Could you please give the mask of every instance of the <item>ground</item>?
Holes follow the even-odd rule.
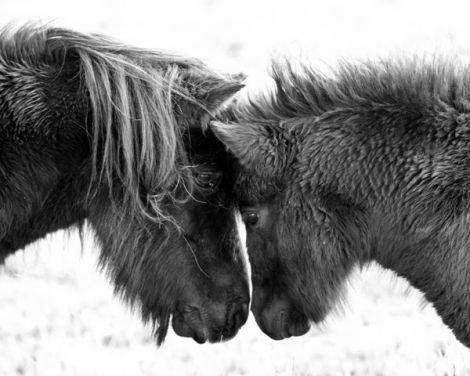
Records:
[[[157,375],[264,375],[293,375],[297,376],[318,375],[459,375],[470,374],[470,355],[467,349],[458,343],[430,306],[425,304],[420,294],[390,273],[375,267],[357,273],[348,290],[347,303],[340,312],[333,314],[321,328],[313,328],[306,336],[280,341],[272,341],[258,329],[252,317],[236,338],[224,344],[198,345],[191,340],[178,337],[171,331],[163,347],[157,349],[148,329],[113,296],[111,287],[104,276],[96,271],[96,251],[90,244],[81,252],[76,234],[69,237],[60,232],[50,239],[42,242],[9,259],[0,274],[0,375]]]
[[[88,240],[82,252],[77,235],[60,232],[7,259],[7,264],[0,269],[0,376],[27,375],[51,376],[58,375],[240,375],[316,375],[470,375],[470,352],[458,343],[420,294],[390,272],[372,266],[356,273],[349,286],[344,306],[320,327],[314,328],[304,337],[275,342],[260,332],[252,317],[236,338],[223,344],[201,346],[170,333],[164,346],[157,349],[147,328],[114,296],[105,276],[96,269],[97,249]],[[309,59],[319,64],[333,65],[338,58],[350,59],[422,52],[453,54],[466,61],[470,51],[470,23],[465,2],[411,1],[311,1],[249,0],[227,1],[205,0],[151,1],[135,0],[131,2],[84,0],[80,2],[1,0],[0,24],[40,20],[85,31],[102,32],[136,45],[174,50],[200,57],[222,70],[249,73],[248,88],[262,85],[266,79],[266,69],[270,56],[288,53],[299,59]]]

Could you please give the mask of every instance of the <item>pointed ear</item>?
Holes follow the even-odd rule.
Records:
[[[210,121],[209,126],[215,135],[238,160],[241,165],[249,171],[254,172],[262,176],[273,176],[277,174],[281,166],[281,154],[278,148],[278,141],[275,136],[274,132],[269,132],[265,125],[249,123],[235,123],[227,124],[217,121]]]
[[[245,86],[242,82],[244,80],[245,76],[242,77],[244,78],[240,80],[236,79],[224,82],[220,82],[210,88],[207,92],[203,101],[209,110],[214,111],[221,106],[227,101],[231,99],[235,94]],[[237,75],[235,76],[239,78],[243,76]]]
[[[193,76],[189,78],[188,89],[195,99],[205,106],[210,112],[215,112],[223,104],[230,99],[241,89],[245,86],[243,83],[247,76],[241,73],[235,75],[213,76]]]

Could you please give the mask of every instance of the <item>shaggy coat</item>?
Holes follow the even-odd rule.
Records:
[[[429,61],[411,60],[341,65],[334,74],[326,76],[306,66],[297,67],[287,62],[273,64],[274,89],[271,93],[252,98],[232,109],[227,123],[213,122],[212,129],[238,159],[237,190],[247,228],[247,241],[253,276],[253,306],[258,322],[270,336],[281,338],[303,331],[289,332],[287,321],[299,320],[299,315],[316,322],[321,321],[337,302],[343,285],[354,266],[374,261],[402,276],[421,291],[461,342],[470,347],[470,67],[440,59]],[[270,324],[272,306],[281,294],[288,297],[291,311],[298,315],[290,318],[286,308],[280,323]]]
[[[141,311],[143,319],[156,325],[159,343],[163,340],[172,314],[180,334],[193,337],[200,342],[230,338],[246,318],[247,279],[240,249],[235,220],[235,206],[231,193],[231,184],[223,173],[229,165],[223,147],[210,133],[203,135],[204,126],[221,104],[242,87],[241,76],[233,77],[215,72],[199,61],[166,53],[130,47],[98,35],[86,35],[63,29],[26,26],[16,31],[4,30],[0,35],[0,261],[17,250],[55,230],[82,225],[87,220],[99,243],[101,266],[106,270],[120,295]],[[188,304],[201,315],[198,319],[189,317],[186,312]]]

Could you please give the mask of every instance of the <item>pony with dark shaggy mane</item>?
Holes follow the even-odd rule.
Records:
[[[229,161],[222,145],[209,131],[204,132],[208,119],[218,111],[219,107],[242,87],[242,76],[220,75],[199,61],[166,53],[130,47],[98,35],[86,35],[59,28],[26,26],[15,31],[4,29],[0,37],[0,260],[50,232],[72,226],[82,227],[86,219],[95,233],[101,249],[100,260],[116,287],[117,293],[141,311],[143,319],[153,323],[159,344],[164,340],[171,315],[175,331],[180,335],[193,337],[197,342],[216,341],[232,337],[246,320],[249,296],[247,278],[235,221],[235,207],[228,172]]]
[[[261,329],[273,338],[280,339],[305,333],[311,321],[320,322],[340,299],[342,287],[354,267],[374,261],[402,276],[421,291],[461,342],[470,347],[470,194],[470,67],[441,59],[430,61],[410,60],[355,64],[343,63],[332,76],[321,75],[306,65],[297,67],[285,61],[273,65],[275,88],[270,94],[252,98],[230,110],[229,123],[213,122],[210,127],[239,160],[236,186],[247,231],[247,246],[252,266],[253,294],[252,310]]]

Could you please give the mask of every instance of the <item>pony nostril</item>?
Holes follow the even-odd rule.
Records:
[[[237,332],[240,327],[246,322],[248,315],[248,303],[232,303],[227,307],[226,320],[225,325],[222,333],[223,339],[228,339],[233,337]]]
[[[306,316],[296,311],[292,311],[289,309],[281,309],[276,311],[270,310],[265,310],[259,315],[255,314],[255,318],[259,326],[263,332],[273,339],[280,340],[294,336],[300,336],[306,333],[310,328],[310,324]]]
[[[303,335],[308,332],[310,328],[310,324],[306,316],[297,312],[293,312],[289,316],[285,318],[284,329],[285,337],[298,336]]]
[[[295,320],[293,325],[291,325],[290,335],[294,336],[299,336],[303,335],[309,331],[310,329],[310,323],[307,318],[306,316],[302,315],[303,316],[296,319],[298,320]]]
[[[279,312],[279,313],[275,328],[275,329],[280,337],[280,339],[284,339],[290,337],[289,328],[290,327],[289,323],[289,319],[288,315],[286,311],[283,310]]]
[[[241,308],[241,313],[242,311],[245,318],[245,321],[248,317],[249,311],[249,303],[242,303]]]
[[[234,317],[234,322],[235,328],[239,328],[243,325],[244,325],[248,317],[249,310],[248,305],[247,303],[242,303],[237,311],[235,312]]]
[[[172,326],[176,334],[183,337],[190,337],[194,339],[197,343],[201,344],[207,341],[206,331],[204,329],[204,324],[201,315],[200,309],[195,306],[186,304],[185,305],[179,306],[173,316],[172,322]]]
[[[235,327],[236,323],[236,317],[238,313],[237,305],[232,303],[227,307],[226,323],[225,327],[231,330],[231,329]]]

